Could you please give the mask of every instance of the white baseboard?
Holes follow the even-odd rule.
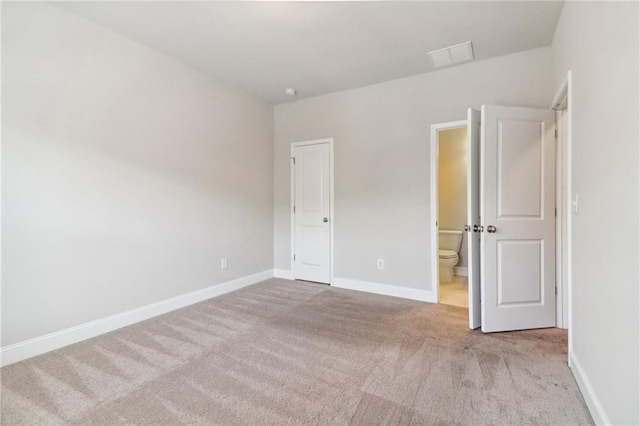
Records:
[[[353,290],[389,296],[435,303],[433,293],[430,291],[392,285],[362,281],[337,277],[333,277],[331,285],[333,287]]]
[[[106,317],[4,347],[0,349],[0,365],[5,366],[75,343],[142,321],[184,307],[260,282],[273,277],[274,270],[267,270],[262,272],[246,276],[189,293]]]
[[[580,390],[596,425],[610,425],[612,424],[593,388],[585,372],[580,363],[572,353],[569,354],[569,365]]]
[[[460,276],[468,276],[468,268],[466,267],[454,267],[454,274]]]
[[[274,269],[274,277],[277,278],[292,280],[294,279],[292,270],[278,269]]]

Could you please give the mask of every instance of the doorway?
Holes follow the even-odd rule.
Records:
[[[462,127],[443,129],[438,132],[437,143],[438,183],[437,187],[438,209],[438,269],[439,303],[461,307],[468,308],[467,253],[467,236],[464,230],[467,223],[467,128],[466,124]]]
[[[468,257],[466,251],[462,253],[463,247],[466,243],[465,226],[467,222],[467,202],[460,199],[468,197],[466,180],[467,156],[467,143],[468,121],[462,120],[431,125],[430,161],[431,179],[431,216],[434,222],[431,233],[431,257],[430,261],[434,298],[433,302],[468,307],[468,295],[467,270],[461,260]],[[467,303],[462,299],[467,296]]]
[[[560,155],[556,164],[557,151],[570,151],[570,144],[554,144],[553,130],[559,127],[559,133],[570,132],[570,125],[562,126],[570,115],[558,113],[558,124],[554,123],[554,111],[490,105],[482,105],[482,113],[469,108],[466,121],[449,122],[431,125],[431,214],[435,224],[431,230],[431,261],[434,302],[443,302],[442,281],[443,270],[440,257],[440,240],[450,226],[443,221],[444,214],[439,207],[442,202],[440,180],[444,179],[439,171],[442,140],[446,139],[446,132],[467,126],[467,224],[464,228],[467,242],[459,247],[467,247],[468,302],[469,324],[470,329],[482,327],[483,332],[487,332],[556,326],[562,327],[567,313],[564,289],[555,289],[555,267],[559,267],[559,278],[571,273],[561,268],[567,263],[566,244],[570,230],[564,212],[564,203],[568,204],[565,179],[570,180],[570,166],[565,168],[571,155]],[[458,245],[458,240],[448,237],[448,244]],[[560,206],[557,221],[554,212],[556,203]],[[556,244],[563,255],[555,256]],[[460,275],[461,271],[453,269],[453,276]]]
[[[291,143],[291,250],[292,254],[291,267],[294,279],[327,284],[331,284],[333,267],[333,139],[324,139]]]

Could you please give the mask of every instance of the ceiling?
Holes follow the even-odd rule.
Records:
[[[468,2],[178,2],[157,1],[125,2],[112,1],[99,2],[58,2],[62,7],[162,53],[175,57],[209,75],[237,86],[274,104],[363,86],[433,71],[427,52],[471,40],[476,60],[484,59],[550,45],[563,4],[559,1],[517,2],[474,1]],[[288,97],[283,91],[290,86],[299,92],[295,98]]]

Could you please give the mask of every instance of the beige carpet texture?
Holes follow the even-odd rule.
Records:
[[[467,425],[592,424],[592,420],[566,362],[567,333],[558,329],[489,334],[468,330],[465,308],[424,303],[345,290],[309,283],[272,279],[264,282],[22,362],[1,369],[1,425],[49,425],[66,424],[101,425],[178,425],[182,424],[251,425],[427,425],[462,424]]]

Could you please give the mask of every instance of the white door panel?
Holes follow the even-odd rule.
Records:
[[[542,281],[542,271],[540,270],[542,265],[543,241],[533,240],[501,241],[497,240],[497,262],[499,266],[497,280],[497,303],[498,307],[523,304],[540,304],[542,300],[542,289],[540,285]]]
[[[481,119],[480,112],[469,108],[467,115],[468,158],[467,169],[467,224],[472,229],[474,224],[480,225],[479,197],[480,191],[480,177],[479,173],[480,163],[480,123]],[[480,295],[480,234],[468,230],[467,237],[468,251],[467,249],[468,268],[469,328],[474,329],[480,327],[481,316]]]
[[[294,278],[323,283],[330,283],[330,178],[330,149],[329,142],[309,145],[295,146],[294,152]]]
[[[555,166],[554,111],[496,106],[482,106],[481,179],[481,211],[483,230],[481,234],[482,330],[487,332],[549,327],[555,326]]]

